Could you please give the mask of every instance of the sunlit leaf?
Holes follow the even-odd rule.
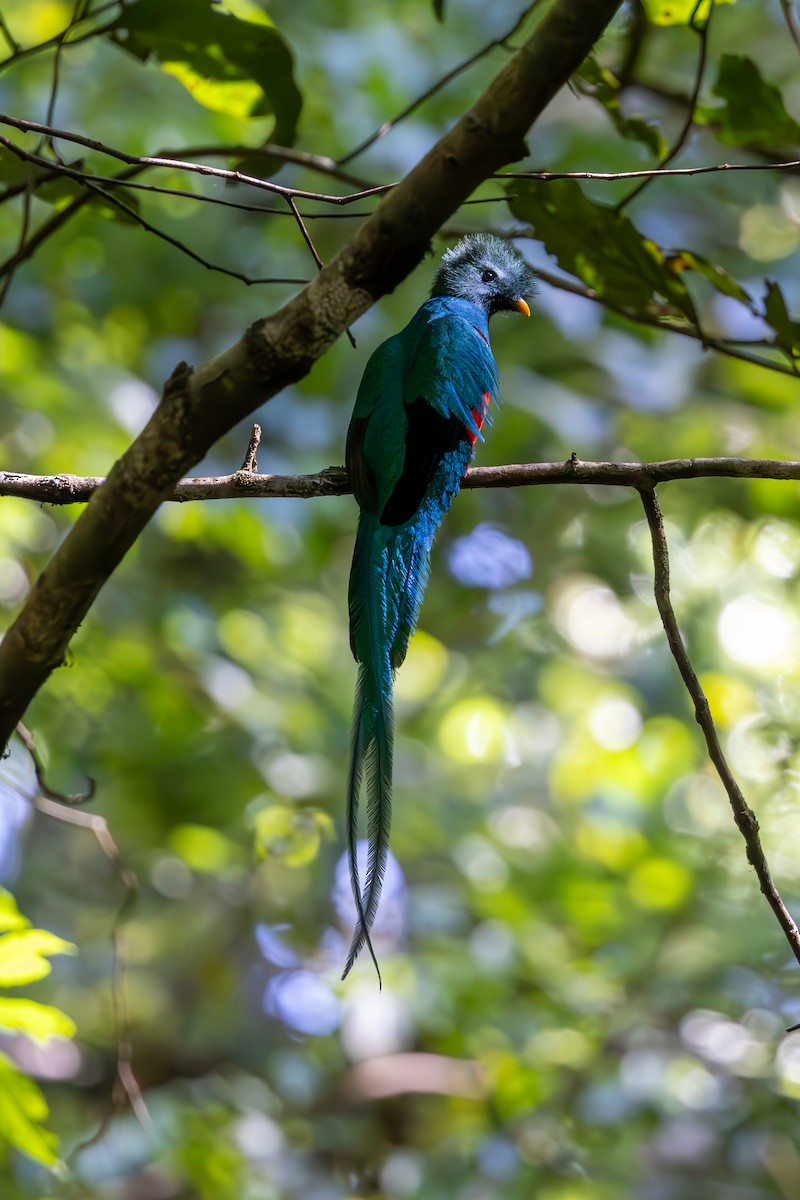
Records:
[[[289,145],[293,142],[302,101],[293,77],[292,55],[285,42],[273,27],[260,21],[246,21],[212,7],[212,0],[137,0],[124,10],[112,27],[122,34],[118,43],[131,53],[144,60],[154,57],[188,88],[198,102],[218,111],[232,111],[235,116],[255,118],[273,114],[276,122],[269,140]],[[262,159],[258,165],[262,171],[265,165]]]
[[[75,1024],[67,1015],[56,1008],[25,999],[0,996],[0,1028],[20,1032],[37,1041],[46,1041],[53,1037],[72,1038],[77,1030]]]
[[[56,1164],[58,1141],[54,1134],[44,1128],[42,1123],[48,1116],[48,1107],[43,1095],[37,1084],[19,1071],[7,1057],[0,1052],[0,1139],[15,1149],[23,1152],[46,1166],[52,1166]]]
[[[712,0],[647,0],[643,0],[645,10],[649,18],[654,24],[665,25],[687,24],[693,20],[697,24],[701,25],[708,19],[712,6]],[[735,0],[713,0],[716,5],[731,3],[735,3]]]
[[[18,931],[14,930],[0,937],[0,986],[18,986],[45,977],[52,969],[48,957],[57,954],[73,954],[77,952],[73,944],[45,930],[27,929]]]
[[[0,933],[12,930],[24,929],[30,927],[30,922],[19,912],[16,901],[13,895],[5,889],[0,888]]]

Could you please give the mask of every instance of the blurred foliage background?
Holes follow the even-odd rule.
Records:
[[[442,529],[420,627],[398,681],[394,853],[376,929],[384,991],[364,957],[345,986],[338,982],[354,913],[343,861],[342,817],[354,670],[347,643],[346,588],[357,511],[351,498],[166,504],[105,590],[27,718],[54,789],[97,787],[81,826],[35,808],[34,766],[18,743],[0,773],[0,1185],[2,1197],[241,1200],[364,1197],[477,1200],[799,1200],[800,1036],[782,1032],[800,1017],[797,968],[760,894],[664,640],[652,597],[650,540],[635,493],[596,486],[463,492]],[[532,320],[494,323],[505,400],[478,463],[730,455],[800,458],[797,398],[800,184],[790,171],[659,179],[616,214],[632,183],[538,184],[488,182],[451,228],[519,229],[523,251],[546,273]],[[226,1],[224,16],[202,0],[104,4],[61,51],[53,123],[134,153],[279,141],[338,160],[470,54],[507,32],[522,10],[513,0],[449,0],[438,18],[429,0]],[[176,361],[208,359],[295,291],[297,285],[244,283],[201,266],[96,195],[5,279],[0,328],[1,467],[18,472],[102,475],[143,425]],[[800,717],[800,530],[796,483],[709,479],[662,486],[677,612],[735,772],[758,815],[772,869],[790,907],[800,905],[797,724]],[[709,5],[628,2],[573,88],[561,91],[531,135],[529,169],[614,171],[656,165],[682,133],[703,47],[707,64],[678,164],[796,159],[800,145],[800,59],[779,0]],[[408,320],[430,286],[433,259],[356,324],[357,351],[343,338],[306,379],[263,409],[262,471],[295,473],[341,462],[350,409],[369,351]],[[251,213],[161,194],[117,192],[142,217],[209,260],[252,277],[307,278],[315,267],[290,213]],[[63,0],[2,0],[0,109],[46,121],[57,47],[23,53],[69,27],[74,7]],[[495,47],[346,167],[369,184],[397,180],[467,107],[508,56]],[[0,602],[9,619],[80,510],[0,501]],[[84,193],[75,181],[44,182],[5,149],[0,155],[1,258]],[[323,259],[331,258],[375,201],[334,209],[309,200],[304,211]],[[341,179],[253,156],[246,167],[310,191],[347,192]],[[142,177],[209,197],[263,205],[270,197],[172,171]],[[244,425],[217,446],[198,474],[235,471],[250,436]],[[65,161],[108,175],[112,160],[60,141]],[[702,345],[697,329],[729,351],[764,358],[765,367]],[[115,852],[90,814],[105,817]]]

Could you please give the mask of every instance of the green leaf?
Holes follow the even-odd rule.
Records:
[[[4,147],[0,147],[0,181],[6,185],[13,186],[35,178],[37,174],[41,173],[41,169],[23,161]]]
[[[14,896],[5,889],[0,888],[0,933],[12,930],[28,928],[31,922],[19,912]]]
[[[47,960],[49,956],[56,954],[75,954],[77,949],[74,945],[47,931],[35,929],[26,929],[19,931],[11,931],[0,938],[0,986],[16,986],[37,980],[46,976],[51,970],[51,965]]]
[[[661,157],[665,149],[665,144],[658,127],[641,118],[624,116],[619,102],[620,82],[612,72],[601,66],[591,55],[583,64],[573,81],[578,91],[600,103],[611,119],[618,133],[624,138],[638,142],[646,146],[655,157]]]
[[[59,1009],[23,998],[0,997],[0,1028],[19,1032],[39,1042],[44,1042],[53,1037],[73,1038],[77,1028],[73,1021]]]
[[[444,20],[444,16],[445,0],[433,0],[433,9],[436,19],[442,24]]]
[[[766,319],[774,331],[776,344],[782,349],[793,359],[800,357],[800,322],[793,319],[789,314],[781,288],[776,282],[767,280],[767,289],[765,295],[765,315]]]
[[[707,21],[712,7],[712,0],[701,0],[698,5],[698,0],[643,0],[645,10],[650,21],[655,24],[666,25],[689,24],[694,17],[695,23],[701,25]],[[713,0],[716,5],[735,2],[735,0]]]
[[[755,63],[744,55],[723,54],[720,58],[718,73],[712,92],[726,103],[722,107],[702,106],[697,109],[696,118],[699,122],[716,125],[716,138],[728,145],[776,144],[793,145],[800,142],[800,124],[787,112],[779,88],[763,79]]]
[[[0,1139],[50,1168],[57,1163],[57,1139],[54,1134],[44,1128],[42,1123],[49,1115],[48,1106],[38,1085],[18,1070],[6,1056],[0,1053]]]
[[[117,43],[144,62],[154,56],[164,69],[179,79],[201,105],[245,118],[263,117],[272,113],[276,121],[269,139],[289,146],[293,142],[302,99],[293,78],[293,56],[283,39],[270,24],[244,20],[211,7],[214,0],[137,0],[120,15],[112,28],[128,35]],[[264,172],[266,160],[260,159],[259,170]]]
[[[577,183],[570,179],[550,182],[528,181],[513,183],[516,198],[509,201],[513,213],[531,224],[537,237],[565,270],[578,277],[604,299],[628,311],[643,311],[665,302],[695,323],[696,316],[691,298],[679,271],[672,270],[665,252],[651,240],[644,237],[626,217],[608,206],[597,204],[586,197]]]
[[[691,270],[705,278],[722,294],[735,299],[754,312],[754,300],[742,285],[720,266],[689,250],[676,250],[668,258],[669,264],[674,271]]]

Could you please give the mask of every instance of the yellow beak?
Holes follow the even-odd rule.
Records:
[[[511,302],[511,308],[526,316],[530,316],[530,309],[528,303],[522,298],[518,298]]]

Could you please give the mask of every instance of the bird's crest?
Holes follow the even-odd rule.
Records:
[[[434,280],[431,295],[463,298],[477,304],[490,315],[501,310],[527,311],[527,302],[536,290],[537,275],[511,241],[491,234],[478,233],[467,236],[445,252]]]

